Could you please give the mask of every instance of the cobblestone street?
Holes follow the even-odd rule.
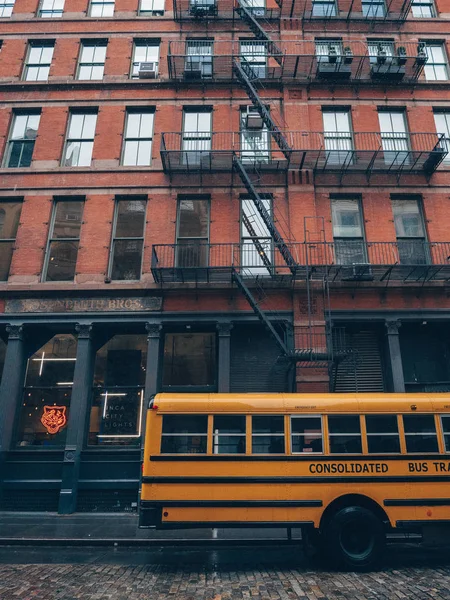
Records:
[[[322,567],[303,558],[297,546],[279,547],[264,547],[228,548],[215,550],[162,548],[149,550],[77,548],[73,549],[0,547],[0,600],[160,600],[172,598],[176,600],[285,600],[299,598],[307,600],[347,600],[450,599],[450,553],[440,551],[426,552],[408,547],[395,547],[390,549],[383,570],[361,574],[327,571]]]

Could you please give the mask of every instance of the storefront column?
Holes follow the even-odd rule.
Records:
[[[399,338],[399,329],[402,323],[398,320],[396,321],[386,321],[385,324],[388,343],[389,354],[393,387],[393,391],[397,393],[401,393],[405,392],[405,388],[403,368]]]
[[[232,323],[228,322],[223,323],[218,323],[216,327],[218,332],[218,393],[230,393],[230,364],[231,356],[230,358],[231,346],[231,331],[233,327]]]
[[[160,356],[160,346],[162,326],[158,323],[147,322],[145,326],[147,331],[147,357],[146,368],[145,385],[144,406],[142,424],[141,447],[143,453],[145,437],[145,430],[147,411],[151,397],[157,393],[158,389],[158,380]]]
[[[85,436],[85,430],[88,419],[89,403],[92,385],[95,354],[92,339],[92,324],[76,324],[76,330],[78,334],[77,350],[71,399],[63,466],[62,483],[59,502],[59,514],[69,514],[75,512],[76,508],[81,457]]]
[[[3,373],[0,391],[0,466],[3,461],[5,454],[10,448],[11,444],[16,413],[22,399],[24,381],[27,357],[25,347],[23,326],[11,324],[6,327],[8,334],[8,340]]]

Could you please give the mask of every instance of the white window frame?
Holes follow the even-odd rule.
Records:
[[[21,111],[13,112],[11,124],[9,130],[7,146],[5,154],[4,164],[3,166],[7,168],[28,168],[31,166],[35,143],[39,126],[41,114],[40,111],[31,110],[29,111]],[[24,148],[28,145],[32,144],[33,148],[31,154],[30,165],[24,165],[10,166],[11,157],[13,148],[16,143],[21,143],[20,159],[22,158]],[[23,132],[22,137],[16,137],[19,135],[15,131],[18,125],[18,121],[21,117],[25,117],[25,125],[23,128]],[[36,128],[28,128],[29,119],[33,117],[37,117]]]
[[[140,63],[152,62],[156,63],[156,77],[158,77],[159,73],[160,42],[152,40],[140,39],[135,39],[133,43],[133,56],[130,77],[133,78],[139,78]]]
[[[411,5],[411,13],[414,18],[436,18],[436,10],[435,5],[433,0],[412,0]]]
[[[165,0],[139,0],[139,8],[138,15],[147,17],[152,16],[164,16],[165,8]],[[144,4],[146,8],[142,8]]]
[[[27,53],[22,78],[25,81],[47,81],[53,57],[55,43],[39,40],[31,40],[28,44]],[[31,56],[35,48],[40,52],[38,62],[30,62]],[[50,56],[46,57],[45,63],[42,59],[45,53],[44,49],[51,49]],[[30,69],[36,70],[36,77],[29,77],[30,73]]]
[[[97,118],[99,112],[91,110],[89,111],[77,110],[71,110],[69,115],[66,138],[63,151],[62,166],[69,167],[87,167],[91,166]],[[80,132],[81,135],[76,137],[72,137],[71,132],[71,128],[74,127],[74,116],[82,116]],[[80,165],[80,158],[83,153],[79,150],[88,145],[90,146],[90,157],[89,162],[84,162]],[[79,148],[76,160],[76,164],[67,164],[69,153],[72,149],[72,153],[76,152],[77,147]],[[89,116],[95,116],[95,119],[88,121],[93,121],[93,130],[90,132],[84,130],[90,126],[90,123],[86,123],[86,117]],[[70,147],[74,144],[73,148]]]
[[[324,142],[328,164],[336,165],[351,164],[353,160],[354,145],[352,128],[351,113],[351,109],[338,109],[330,111],[324,109],[322,113],[324,128]]]
[[[436,131],[438,135],[443,136],[441,142],[444,146],[447,152],[447,154],[443,160],[443,165],[450,166],[450,110],[446,111],[435,111],[434,116]]]
[[[150,166],[152,161],[152,148],[154,124],[154,118],[155,112],[151,109],[144,109],[135,108],[126,110],[126,115],[123,140],[122,156],[121,163],[124,166]],[[136,115],[139,117],[138,136],[128,136],[128,129],[131,115]],[[141,144],[150,143],[148,162],[143,162],[140,158]],[[135,162],[129,162],[127,158],[129,151],[127,148],[127,144],[135,144],[137,145]],[[142,131],[142,128],[146,126],[143,123],[143,115],[147,115],[151,116],[151,125],[148,130]]]
[[[406,112],[401,109],[396,110],[382,110],[378,111],[381,141],[383,150],[385,163],[390,166],[395,165],[401,166],[410,164],[411,160],[410,151],[410,138],[406,116]],[[399,117],[401,114],[401,127],[399,127],[400,121]]]
[[[449,78],[449,72],[448,59],[446,51],[445,43],[436,41],[438,42],[425,42],[424,48],[428,58],[424,67],[424,75],[426,81],[447,81]]]

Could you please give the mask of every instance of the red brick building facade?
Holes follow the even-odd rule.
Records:
[[[1,508],[5,510],[134,510],[137,499],[141,435],[147,399],[157,391],[227,392],[288,391],[395,392],[448,391],[450,384],[450,302],[447,289],[450,276],[450,179],[449,168],[450,110],[448,48],[450,6],[443,0],[266,0],[235,3],[228,0],[26,0],[1,0],[0,223],[0,353],[4,367],[0,390]]]

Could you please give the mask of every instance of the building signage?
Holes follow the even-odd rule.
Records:
[[[5,310],[6,313],[55,313],[102,312],[113,312],[156,311],[161,310],[162,304],[162,298],[153,296],[147,297],[105,297],[69,299],[65,298],[59,299],[12,299],[6,301]]]
[[[41,417],[41,422],[44,426],[49,434],[53,435],[59,432],[67,423],[66,410],[66,406],[43,406],[43,413]]]

